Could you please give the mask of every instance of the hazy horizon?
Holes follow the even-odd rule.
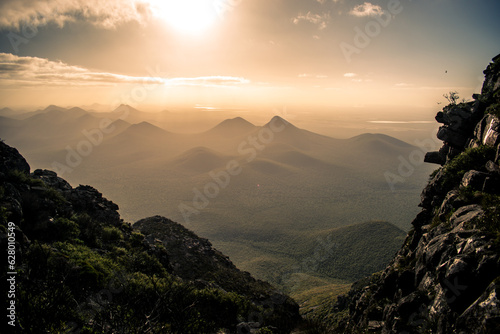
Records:
[[[328,114],[343,118],[355,109],[367,114],[385,110],[388,116],[378,120],[426,120],[445,100],[442,95],[453,90],[467,99],[480,90],[484,66],[498,53],[500,24],[496,18],[500,4],[495,0],[469,1],[434,0],[430,1],[412,1],[276,0],[272,1],[218,0],[160,1],[150,0],[76,1],[61,4],[53,0],[20,2],[8,0],[0,3],[0,98],[4,107],[33,108],[44,105],[88,105],[94,103],[109,105],[129,104],[143,110],[159,110],[173,106],[192,108],[198,105],[224,109],[257,110],[278,108],[301,109],[316,114],[316,110],[328,108]]]
[[[437,125],[433,117],[439,108],[429,109],[427,113],[415,107],[412,112],[396,114],[386,112],[384,108],[367,112],[359,108],[343,108],[344,112],[327,107],[312,109],[305,107],[272,107],[249,110],[238,108],[220,108],[213,106],[203,106],[199,105],[191,108],[181,107],[182,106],[134,108],[146,114],[142,121],[149,121],[153,124],[171,132],[193,134],[207,131],[226,119],[241,117],[257,126],[266,124],[274,115],[281,116],[299,127],[313,132],[334,138],[343,139],[349,138],[366,133],[379,133],[391,136],[415,145],[415,141],[434,137],[437,130]],[[24,108],[15,109],[6,107],[0,109],[0,116],[16,118],[24,118],[32,115],[36,111],[40,112],[53,105],[28,109]],[[86,105],[68,105],[54,106],[67,109],[74,108],[79,108],[97,115],[102,114],[113,114],[114,106],[95,104]],[[123,118],[123,120],[133,123],[140,120]],[[148,119],[148,114],[157,120]],[[161,117],[154,117],[162,114],[166,115]]]

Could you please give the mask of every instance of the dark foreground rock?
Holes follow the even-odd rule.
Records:
[[[341,296],[329,311],[337,317],[335,323],[327,326],[332,333],[500,333],[500,307],[498,294],[500,282],[500,169],[499,165],[500,139],[500,56],[496,56],[485,72],[486,76],[481,95],[475,95],[472,102],[448,105],[435,118],[442,124],[437,137],[444,141],[443,147],[437,152],[430,152],[426,157],[426,161],[443,165],[432,177],[427,187],[423,190],[421,204],[422,210],[412,222],[413,228],[409,233],[403,246],[385,270],[354,284],[347,296]]]

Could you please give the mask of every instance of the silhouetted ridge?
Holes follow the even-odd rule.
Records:
[[[145,121],[140,123],[131,125],[126,131],[129,133],[132,133],[136,135],[150,136],[159,135],[165,135],[169,134],[169,132],[158,127],[148,122],[145,122]]]
[[[275,127],[283,125],[286,125],[287,128],[290,128],[299,129],[291,123],[280,116],[276,115],[270,121],[263,126],[266,127]]]
[[[235,136],[244,134],[251,131],[257,127],[240,116],[235,118],[224,120],[213,128],[207,131],[206,134],[209,134],[225,136]]]
[[[43,108],[42,112],[55,111],[65,111],[68,109],[61,107],[60,107],[56,105],[51,105],[47,106],[44,110]]]

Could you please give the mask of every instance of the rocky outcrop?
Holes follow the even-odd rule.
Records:
[[[225,255],[213,248],[210,242],[167,218],[157,216],[140,220],[134,227],[120,219],[117,205],[106,198],[94,187],[81,185],[75,188],[51,171],[38,169],[30,174],[30,166],[17,150],[0,141],[0,247],[5,251],[14,238],[15,260],[9,270],[4,262],[1,278],[5,281],[7,271],[19,270],[16,285],[17,320],[13,333],[66,332],[80,332],[82,328],[94,333],[112,332],[129,333],[147,332],[182,333],[256,333],[260,332],[289,333],[300,319],[299,308],[294,301],[265,282],[254,279],[249,273],[240,271]],[[117,287],[117,279],[122,286]]]
[[[449,105],[436,115],[436,120],[443,124],[436,136],[445,142],[439,152],[431,152],[426,157],[426,161],[443,165],[432,177],[422,194],[421,204],[422,210],[412,222],[413,228],[408,235],[403,246],[385,270],[355,284],[348,295],[339,297],[332,311],[342,315],[332,332],[355,333],[377,332],[385,333],[500,333],[500,314],[498,294],[500,290],[500,179],[499,155],[500,143],[498,108],[500,101],[500,54],[493,61],[484,72],[486,76],[481,95],[475,95],[473,102]]]
[[[298,316],[299,308],[298,304],[290,298],[276,290],[268,283],[254,279],[249,273],[238,270],[229,258],[213,247],[209,240],[199,237],[194,233],[179,224],[161,216],[155,216],[140,220],[133,225],[134,229],[142,233],[145,237],[143,242],[149,250],[149,253],[155,255],[170,272],[183,279],[190,281],[200,289],[209,288],[221,289],[225,291],[233,291],[250,297],[252,301],[258,305],[265,305],[268,314],[272,316],[273,313],[285,315],[291,320],[288,324],[284,323],[280,326],[281,330],[293,328],[293,324],[301,318]],[[248,333],[252,333],[264,325],[258,322],[250,326],[247,322],[240,324],[238,332],[247,333],[244,328],[249,327]]]
[[[439,151],[426,153],[425,162],[443,165],[462,152],[468,147],[476,147],[480,145],[485,145],[496,146],[500,141],[499,134],[500,126],[498,115],[489,114],[485,116],[483,115],[487,111],[494,114],[498,106],[500,82],[499,70],[500,54],[493,59],[493,61],[484,72],[485,78],[481,94],[473,94],[473,101],[465,103],[453,103],[447,106],[436,115],[436,122],[444,124],[439,129],[437,137],[445,143]]]
[[[0,173],[4,174],[4,175],[8,173],[13,170],[16,170],[29,175],[30,167],[26,160],[19,154],[18,150],[14,148],[9,146],[2,141],[0,141]]]

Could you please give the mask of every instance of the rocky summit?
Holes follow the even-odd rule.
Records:
[[[500,169],[499,165],[500,151],[500,55],[495,57],[484,72],[485,79],[481,94],[473,96],[474,101],[458,103],[456,99],[437,114],[436,120],[443,125],[436,134],[444,143],[440,151],[427,153],[425,161],[442,165],[432,176],[421,197],[421,211],[412,222],[413,227],[399,251],[386,269],[356,283],[348,294],[338,298],[336,303],[329,309],[329,323],[325,324],[326,331],[336,333],[500,333]]]

